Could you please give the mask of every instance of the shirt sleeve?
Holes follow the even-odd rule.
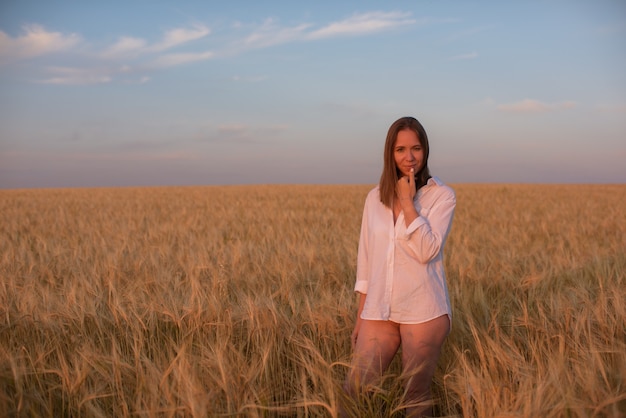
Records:
[[[358,247],[357,264],[355,291],[363,294],[367,294],[369,281],[370,271],[368,256],[368,249],[369,245],[368,238],[369,233],[368,230],[368,205],[370,199],[369,195],[365,202],[362,218],[359,243]]]
[[[427,217],[420,215],[408,226],[404,238],[408,241],[406,246],[411,255],[421,263],[425,264],[432,260],[438,255],[449,232],[453,217],[456,204],[456,199],[453,192],[449,196],[445,196],[432,207]]]

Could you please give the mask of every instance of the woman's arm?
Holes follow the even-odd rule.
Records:
[[[369,278],[370,274],[369,269],[369,262],[368,258],[369,254],[369,233],[368,229],[369,205],[373,197],[370,193],[366,199],[362,216],[360,234],[357,253],[356,281],[354,290],[363,294],[367,293],[369,284]]]
[[[416,209],[412,198],[400,198],[400,204],[404,215],[405,223],[407,229],[413,221],[419,217],[419,214]]]
[[[407,228],[407,248],[412,255],[421,263],[427,263],[436,257],[439,253],[443,244],[446,239],[450,229],[454,213],[456,202],[453,192],[434,205],[426,217],[422,216],[417,217]]]

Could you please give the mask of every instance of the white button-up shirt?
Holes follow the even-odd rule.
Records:
[[[402,211],[394,224],[392,209],[381,204],[378,186],[370,191],[365,201],[358,249],[356,291],[367,295],[361,318],[371,320],[389,320],[399,323],[411,324],[424,322],[446,314],[451,318],[451,311],[443,263],[443,248],[451,226],[456,203],[456,199],[454,191],[434,176],[417,192],[414,203],[419,215],[407,228]]]

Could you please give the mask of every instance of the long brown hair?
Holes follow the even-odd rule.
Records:
[[[413,117],[402,117],[394,122],[390,127],[388,131],[384,151],[384,162],[383,171],[380,178],[379,188],[380,192],[380,200],[387,207],[392,208],[393,204],[393,199],[395,195],[397,183],[400,177],[398,168],[396,166],[394,155],[394,148],[398,133],[403,130],[409,129],[415,132],[424,152],[424,163],[420,171],[415,174],[415,178],[416,190],[425,185],[431,177],[428,167],[429,146],[427,134],[425,130],[419,121]]]

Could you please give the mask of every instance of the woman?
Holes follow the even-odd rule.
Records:
[[[419,416],[432,413],[430,386],[440,352],[451,325],[451,311],[443,264],[443,248],[451,226],[456,202],[454,191],[428,172],[429,147],[427,135],[421,124],[413,117],[403,117],[394,122],[389,129],[384,150],[384,166],[379,185],[369,192],[364,207],[358,253],[355,291],[360,295],[358,314],[352,337],[353,355],[352,366],[345,382],[346,391],[352,396],[378,381],[402,345],[402,374],[405,379],[405,393],[410,405],[406,416]]]

